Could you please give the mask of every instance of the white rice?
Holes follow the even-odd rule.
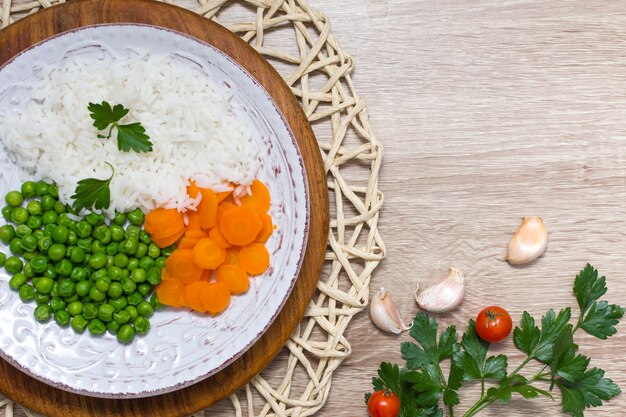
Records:
[[[97,61],[85,58],[77,58],[65,62],[61,68],[48,68],[41,82],[33,88],[32,99],[18,118],[0,120],[0,140],[32,180],[54,181],[58,185],[61,201],[71,204],[77,181],[86,178],[109,178],[110,170],[105,161],[115,166],[115,175],[111,184],[111,206],[103,212],[126,211],[139,207],[148,211],[160,206],[175,207],[182,211],[196,203],[187,198],[185,190],[189,180],[195,180],[199,186],[221,191],[229,189],[228,183],[240,184],[244,187],[252,182],[259,168],[258,152],[245,125],[233,115],[228,88],[214,82],[205,74],[163,55],[143,55],[130,59]],[[89,102],[102,103],[123,104],[130,112],[120,123],[141,122],[153,145],[153,153],[118,152],[115,130],[110,140],[100,139],[87,110]]]

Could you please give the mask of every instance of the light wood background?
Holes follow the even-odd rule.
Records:
[[[548,309],[576,305],[571,290],[575,274],[589,261],[608,277],[608,301],[626,304],[626,5],[618,2],[527,0],[478,1],[344,0],[309,0],[312,7],[329,15],[335,36],[357,64],[353,79],[359,93],[368,100],[371,122],[386,151],[380,186],[387,197],[380,226],[389,255],[374,277],[371,286],[388,288],[408,323],[417,310],[412,294],[416,282],[434,282],[453,265],[467,274],[466,300],[456,312],[439,317],[442,325],[456,324],[461,331],[481,307],[496,303],[507,308],[517,323],[524,309],[539,317]],[[330,399],[318,415],[338,417],[366,416],[363,394],[370,389],[370,381],[380,361],[400,361],[399,344],[409,336],[392,337],[375,330],[366,312],[356,317],[346,332],[354,353],[335,373]],[[550,231],[547,254],[530,266],[514,268],[502,260],[508,241],[524,215],[541,215]],[[576,334],[582,352],[592,357],[592,365],[607,369],[607,376],[626,389],[626,326],[619,325],[619,334],[604,342]],[[487,417],[560,416],[558,400],[513,400],[508,407],[492,406],[479,415]],[[622,395],[604,407],[586,412],[587,416],[620,417],[626,415],[626,396]],[[522,359],[510,339],[494,349],[509,356],[513,368]],[[456,414],[461,415],[478,395],[475,388],[464,393]],[[225,403],[206,415],[229,415]]]

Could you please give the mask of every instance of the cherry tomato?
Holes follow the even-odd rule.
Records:
[[[512,330],[512,320],[508,312],[504,309],[498,306],[489,306],[480,311],[476,319],[476,330],[479,336],[484,340],[488,342],[497,342],[506,338]]]
[[[398,396],[390,390],[386,389],[384,390],[380,390],[373,393],[367,403],[369,415],[372,417],[397,417],[400,412],[400,401]]]

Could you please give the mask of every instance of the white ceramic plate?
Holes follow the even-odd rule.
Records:
[[[271,255],[271,265],[267,273],[252,280],[251,288],[245,295],[235,296],[227,312],[214,318],[184,310],[167,309],[157,312],[151,319],[152,328],[146,336],[136,338],[131,345],[123,346],[112,336],[95,337],[87,333],[79,335],[69,328],[61,328],[53,321],[40,325],[33,317],[34,303],[24,304],[8,285],[9,277],[3,269],[0,275],[0,356],[28,374],[59,388],[89,396],[124,398],[150,396],[179,389],[208,377],[230,364],[254,344],[274,320],[286,301],[296,280],[305,250],[309,213],[306,177],[299,151],[292,133],[275,104],[263,88],[235,62],[211,46],[176,32],[149,26],[125,24],[88,27],[54,37],[26,51],[0,69],[0,117],[19,111],[29,99],[29,88],[37,81],[38,67],[42,65],[57,65],[73,54],[93,56],[95,60],[104,53],[124,59],[138,49],[152,53],[165,53],[188,65],[200,65],[207,76],[234,89],[234,111],[248,125],[263,158],[263,164],[258,177],[269,186],[272,197],[271,214],[277,229],[267,245]],[[0,148],[0,195],[17,188],[24,179],[4,149]],[[1,247],[2,252],[8,253],[8,247]]]

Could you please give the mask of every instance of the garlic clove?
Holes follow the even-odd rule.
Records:
[[[465,281],[461,272],[456,269],[451,267],[448,272],[448,276],[438,283],[427,288],[418,294],[419,290],[419,283],[415,293],[415,299],[420,308],[430,312],[441,313],[450,311],[457,307],[462,301],[464,297],[465,287]]]
[[[513,265],[519,265],[531,262],[541,256],[547,248],[548,234],[544,224],[540,217],[524,217],[522,223],[510,241],[507,254],[507,261]]]
[[[374,295],[370,304],[370,316],[373,323],[382,330],[390,333],[399,334],[404,331],[408,330],[401,318],[398,310],[385,289],[381,287],[380,291]]]

